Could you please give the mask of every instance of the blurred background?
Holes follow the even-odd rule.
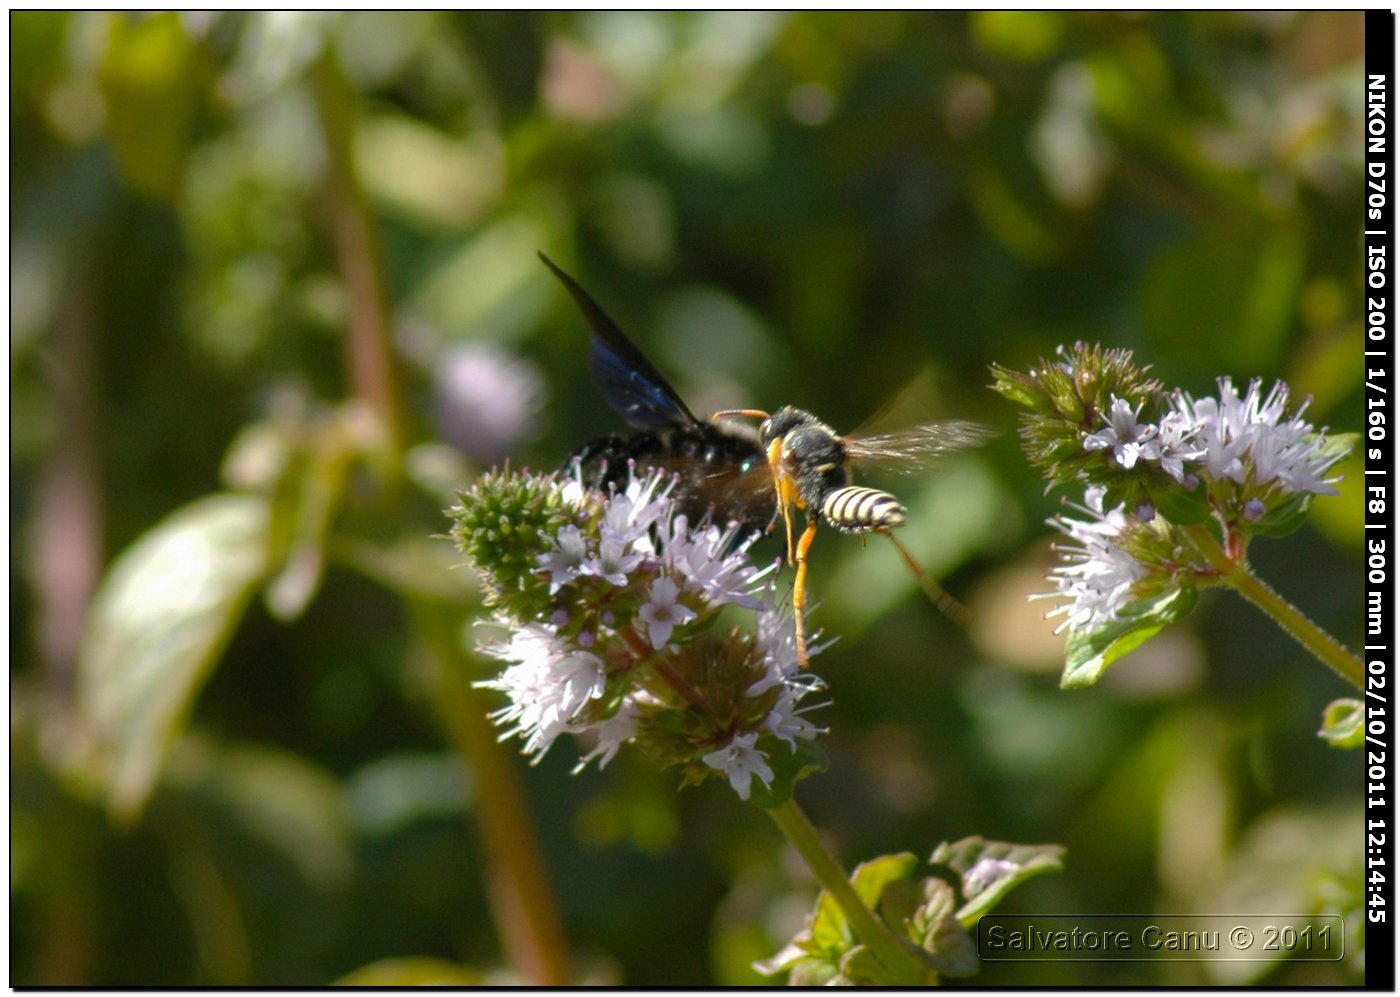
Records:
[[[814,548],[815,622],[840,640],[814,663],[829,684],[827,771],[802,782],[797,797],[845,863],[970,835],[1068,847],[1067,869],[1018,888],[999,913],[1339,913],[1360,924],[1361,760],[1316,738],[1323,707],[1350,690],[1254,609],[1228,592],[1207,592],[1196,611],[1082,691],[1058,689],[1063,644],[1039,604],[1059,502],[1023,461],[1013,407],[987,390],[989,362],[1023,367],[1077,339],[1131,348],[1168,385],[1207,395],[1218,377],[1285,379],[1317,425],[1360,430],[1361,13],[1039,13],[505,13],[199,14],[11,13],[11,984],[146,986],[556,979],[565,947],[573,980],[638,985],[758,984],[752,968],[799,930],[816,888],[769,821],[720,782],[687,791],[625,751],[605,770],[571,776],[576,746],[566,739],[536,768],[483,734],[472,628],[480,596],[443,534],[452,492],[495,463],[551,469],[586,438],[622,428],[585,375],[586,326],[534,254],[541,249],[572,271],[672,380],[693,409],[798,404],[849,430],[869,419],[973,418],[1000,431],[992,445],[896,489],[912,510],[903,538],[978,618],[965,633],[927,604],[889,546],[823,533]],[[1252,548],[1257,572],[1347,645],[1362,644],[1360,461],[1301,532]],[[972,984],[1357,983],[1359,959],[1337,963],[987,964]],[[533,847],[538,881],[512,892],[501,837]]]

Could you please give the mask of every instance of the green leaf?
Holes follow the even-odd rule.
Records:
[[[265,596],[270,614],[286,622],[301,616],[321,585],[332,524],[344,504],[351,473],[358,465],[373,467],[384,445],[381,425],[356,404],[348,403],[314,412],[283,415],[245,427],[228,450],[222,469],[225,480],[237,490],[253,492],[268,498],[272,514],[270,531],[273,565]],[[410,591],[425,584],[406,584],[392,577],[391,557],[383,550],[376,552],[363,543],[344,543],[338,551],[349,559],[352,552],[368,555],[355,565],[398,591]],[[407,570],[435,574],[443,571],[436,564]]]
[[[972,836],[952,843],[939,844],[930,858],[931,864],[947,866],[959,876],[964,904],[957,912],[957,918],[965,927],[974,924],[978,918],[992,909],[1007,892],[1030,877],[1063,868],[1064,847],[1055,844],[1030,846],[985,840],[979,836]]]
[[[766,787],[755,779],[751,784],[751,803],[770,808],[780,806],[790,800],[798,782],[810,774],[825,770],[828,765],[827,755],[814,741],[799,738],[791,748],[787,743],[772,739],[764,739],[764,749],[774,774],[771,784]]]
[[[1286,536],[1298,530],[1306,520],[1311,509],[1315,495],[1311,493],[1301,493],[1288,494],[1283,500],[1272,506],[1257,520],[1248,524],[1249,532],[1275,537]]]
[[[809,919],[809,926],[773,957],[755,962],[751,965],[758,972],[765,975],[775,975],[784,971],[789,971],[789,986],[829,986],[840,974],[839,961],[852,943],[849,937],[842,938],[838,944],[824,945],[814,937],[814,919]]]
[[[854,935],[849,925],[844,911],[832,895],[827,891],[823,890],[818,898],[815,912],[808,931],[815,950],[827,954],[837,957],[854,943]]]
[[[759,960],[752,963],[753,969],[765,975],[775,975],[780,972],[791,969],[801,962],[811,958],[811,952],[799,939],[805,940],[810,937],[807,932],[803,932],[776,954],[764,960]]]
[[[1066,647],[1066,664],[1061,680],[1061,688],[1083,687],[1096,683],[1109,664],[1143,644],[1162,630],[1166,623],[1156,620],[1142,621],[1123,621],[1092,632],[1076,631],[1072,633]]]
[[[865,986],[889,986],[897,982],[890,978],[890,973],[879,961],[866,945],[856,945],[844,954],[839,963],[841,974],[848,985]]]
[[[1144,603],[1129,612],[1133,614],[1093,631],[1073,630],[1067,643],[1065,668],[1061,680],[1061,688],[1081,687],[1095,684],[1110,664],[1149,640],[1168,624],[1182,618],[1195,605],[1196,593],[1194,586],[1184,585],[1168,592],[1151,603]]]
[[[268,506],[258,497],[222,493],[205,497],[179,510],[138,539],[113,565],[96,594],[80,650],[77,694],[80,713],[94,735],[110,807],[128,817],[140,809],[152,789],[169,746],[181,728],[194,699],[267,570]]]
[[[199,100],[205,91],[206,64],[203,51],[188,37],[179,14],[169,12],[150,16],[119,15],[112,18],[101,73],[101,86],[105,101],[107,125],[112,148],[124,179],[140,194],[164,201],[179,194]]]
[[[813,957],[805,959],[793,966],[789,976],[789,984],[793,987],[809,987],[830,986],[842,982],[839,963],[826,959]]]
[[[1191,525],[1205,521],[1210,516],[1210,507],[1204,480],[1194,489],[1189,489],[1164,474],[1151,474],[1144,483],[1144,490],[1157,511],[1173,524],[1182,525]]]
[[[325,549],[332,521],[342,502],[354,455],[350,440],[333,419],[318,427],[305,456],[285,485],[290,494],[278,504],[279,522],[286,530],[285,547],[274,575],[268,583],[265,598],[270,613],[279,620],[290,621],[302,614],[319,588],[324,573]]]
[[[1104,492],[1101,502],[1103,509],[1110,510],[1121,505],[1126,506],[1129,512],[1133,511],[1138,496],[1139,488],[1138,481],[1133,477],[1116,473],[1108,480],[1103,482]]]
[[[1336,700],[1329,704],[1323,714],[1323,726],[1318,732],[1318,736],[1324,739],[1334,748],[1353,750],[1360,747],[1364,740],[1365,734],[1364,726],[1365,714],[1364,704],[1360,700],[1346,698]]]
[[[897,880],[910,878],[920,863],[914,853],[904,852],[880,857],[861,863],[850,878],[856,892],[867,906],[875,908],[887,886]]]
[[[1043,411],[1049,407],[1050,401],[1045,392],[1032,377],[998,364],[994,363],[988,366],[995,380],[990,388],[1013,402],[1036,411]]]
[[[237,826],[245,839],[265,845],[291,867],[302,884],[326,892],[343,887],[350,878],[355,860],[351,810],[345,789],[334,775],[304,756],[269,746],[228,744],[190,732],[171,753],[163,788],[185,791],[185,806],[198,797],[212,814]]]
[[[930,961],[940,974],[957,977],[975,976],[980,966],[974,941],[966,928],[957,917],[957,897],[951,885],[936,877],[929,877],[923,881],[925,902],[909,925],[918,931],[915,940],[928,955]]]
[[[485,982],[483,974],[472,968],[445,960],[425,957],[404,957],[383,959],[357,969],[335,981],[334,986],[390,988],[411,987],[459,987],[480,986]]]
[[[878,910],[883,919],[892,926],[905,925],[915,917],[925,901],[925,894],[921,883],[911,878],[901,878],[887,883],[880,897]]]

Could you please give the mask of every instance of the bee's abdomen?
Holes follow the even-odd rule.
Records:
[[[873,488],[858,486],[847,486],[835,490],[826,496],[822,504],[822,516],[837,529],[848,532],[866,532],[897,527],[906,521],[906,509],[893,495]]]

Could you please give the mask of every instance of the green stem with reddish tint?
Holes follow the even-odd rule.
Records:
[[[1307,650],[1357,688],[1364,689],[1364,667],[1361,660],[1253,573],[1244,557],[1231,558],[1205,523],[1179,527],[1186,537],[1217,573],[1219,582],[1232,588],[1268,615],[1287,633]]]

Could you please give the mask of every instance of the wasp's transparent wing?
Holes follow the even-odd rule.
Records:
[[[698,421],[666,379],[581,286],[541,252],[540,257],[571,294],[593,331],[590,347],[590,367],[595,381],[609,404],[634,428],[647,429],[694,424]]]
[[[981,445],[997,434],[989,427],[967,421],[945,421],[924,423],[893,432],[861,436],[849,436],[842,438],[847,458],[865,467],[891,473],[918,473],[940,457],[952,451]]]

